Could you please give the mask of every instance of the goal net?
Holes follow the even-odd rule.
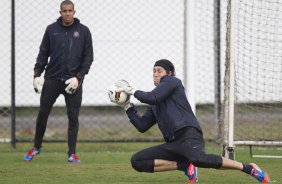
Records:
[[[226,69],[224,82],[225,86],[224,95],[224,141],[226,145],[226,152],[232,157],[234,145],[282,145],[282,0],[253,0],[249,1],[243,0],[229,0],[228,4],[227,33]]]

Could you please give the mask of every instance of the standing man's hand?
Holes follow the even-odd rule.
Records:
[[[66,86],[65,91],[69,94],[73,94],[75,92],[79,85],[79,81],[78,81],[77,77],[73,77],[69,79],[64,83],[67,84],[67,88]]]
[[[33,82],[33,86],[36,93],[40,94],[42,90],[43,82],[40,77],[34,77]]]

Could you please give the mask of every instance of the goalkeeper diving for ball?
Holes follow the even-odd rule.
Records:
[[[124,103],[119,105],[124,108],[130,121],[136,128],[139,132],[145,132],[156,123],[163,135],[165,143],[142,150],[133,155],[131,159],[132,166],[136,171],[149,173],[176,170],[183,171],[188,178],[188,182],[198,182],[197,167],[202,168],[229,169],[238,170],[248,174],[255,178],[262,183],[270,183],[270,178],[268,174],[260,169],[255,163],[245,164],[216,155],[205,153],[205,144],[201,127],[193,112],[185,94],[185,90],[180,79],[176,78],[174,65],[168,60],[162,59],[155,62],[153,69],[153,79],[155,87],[152,91],[148,92],[137,90],[127,84],[116,89],[117,92],[124,92],[133,96],[141,102],[149,105],[143,116],[139,115],[133,104],[128,100]]]

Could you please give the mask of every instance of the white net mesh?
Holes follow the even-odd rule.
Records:
[[[184,23],[188,18],[185,13],[186,6],[191,0],[73,0],[76,12],[75,17],[79,18],[83,24],[89,27],[93,37],[94,55],[94,61],[88,74],[85,78],[83,86],[83,97],[82,108],[80,112],[80,132],[79,139],[127,139],[161,137],[157,129],[147,134],[136,134],[136,130],[129,122],[123,110],[110,102],[107,93],[115,80],[124,79],[137,89],[149,91],[154,88],[152,77],[152,69],[155,61],[164,58],[173,60],[176,70],[176,76],[183,81],[187,80],[185,76],[187,69],[185,61],[185,54],[191,54],[194,59],[194,65],[192,69],[196,74],[192,76],[195,83],[195,99],[189,99],[190,101],[194,100],[197,105],[197,117],[205,133],[206,138],[213,139],[216,127],[214,115],[215,82],[215,50],[214,46],[216,30],[214,25],[216,14],[224,15],[217,26],[224,30],[221,35],[222,44],[224,40],[225,8],[226,1],[220,0],[222,12],[217,12],[216,1],[204,0],[194,0],[193,13],[193,22]],[[0,137],[9,137],[11,118],[10,108],[11,104],[11,96],[15,97],[16,113],[16,133],[18,139],[29,139],[33,138],[40,95],[35,94],[32,84],[33,69],[43,35],[47,25],[53,23],[59,16],[59,5],[63,0],[15,0],[15,8],[15,71],[15,93],[11,94],[11,49],[11,5],[11,1],[3,0],[0,20],[3,25],[0,31],[1,49],[1,61],[0,74],[3,88],[0,94]],[[56,102],[48,120],[48,126],[45,139],[66,139],[67,120],[64,97],[61,95]],[[195,46],[195,53],[187,53],[185,49],[186,39],[185,31],[194,28],[194,35],[190,38]],[[140,114],[144,106],[132,97],[132,102],[141,107]]]
[[[256,140],[254,141],[265,140],[282,141],[282,63],[282,1],[272,0],[259,0],[247,1],[244,0],[240,1],[236,1],[235,12],[235,21],[232,25],[232,31],[234,31],[234,42],[231,44],[234,49],[235,77],[235,103],[234,140]]]

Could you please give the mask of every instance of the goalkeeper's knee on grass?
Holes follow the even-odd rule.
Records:
[[[134,169],[139,172],[152,172],[150,173],[154,172],[154,160],[138,160],[133,157],[131,159],[131,164]]]

